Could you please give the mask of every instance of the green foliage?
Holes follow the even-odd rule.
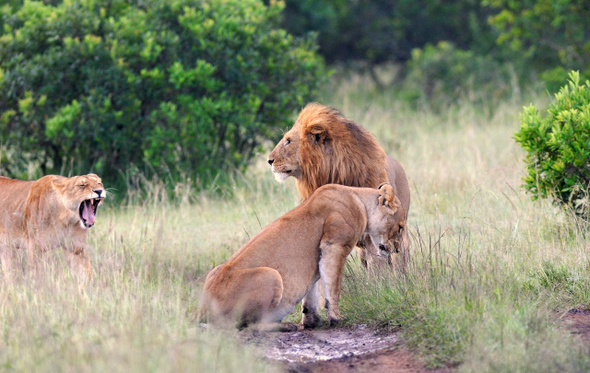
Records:
[[[586,81],[586,85],[580,85],[580,77],[578,72],[571,72],[569,83],[556,94],[556,101],[551,105],[545,118],[541,118],[536,107],[532,105],[525,108],[521,116],[521,128],[514,136],[515,140],[527,151],[526,163],[527,174],[524,179],[526,189],[533,195],[533,199],[552,197],[556,202],[573,209],[577,214],[585,219],[589,219],[590,155],[590,82]]]
[[[474,47],[486,51],[492,46],[495,38],[487,21],[488,9],[480,6],[477,0],[446,1],[414,0],[361,1],[349,0],[329,0],[311,1],[287,0],[283,20],[283,27],[297,35],[303,35],[311,30],[319,32],[320,51],[329,62],[344,62],[361,60],[371,65],[389,61],[404,62],[411,58],[411,51],[416,48],[421,48],[428,43],[434,44],[447,39],[462,48]]]
[[[484,0],[483,3],[497,9],[498,13],[490,18],[490,23],[500,31],[497,41],[500,44],[508,44],[512,50],[522,53],[523,58],[529,61],[530,66],[540,71],[550,70],[543,76],[550,90],[556,90],[558,86],[567,76],[566,71],[575,70],[580,70],[583,77],[590,78],[590,42],[588,38],[590,31],[590,8],[586,0],[527,0],[523,1],[505,0]],[[557,66],[562,66],[562,70],[554,70]]]
[[[456,102],[462,98],[478,104],[493,103],[510,98],[517,83],[514,71],[508,64],[502,64],[491,57],[478,55],[472,51],[465,51],[457,48],[450,42],[440,42],[435,46],[428,44],[422,49],[413,49],[412,57],[407,66],[408,74],[405,84],[406,97],[413,101],[428,102],[436,106],[444,105]]]
[[[266,139],[275,139],[280,136],[280,129],[290,125],[290,115],[313,97],[325,74],[322,61],[316,54],[314,38],[295,38],[276,27],[284,4],[273,2],[268,6],[257,0],[204,1],[198,0],[161,0],[139,1],[105,0],[64,1],[55,6],[28,0],[18,10],[3,6],[0,18],[0,139],[7,155],[26,157],[40,164],[42,172],[63,172],[86,173],[92,169],[109,182],[132,168],[147,166],[152,170],[164,170],[171,175],[215,176],[219,171],[245,167]],[[16,158],[0,164],[6,174],[18,175],[24,172]]]

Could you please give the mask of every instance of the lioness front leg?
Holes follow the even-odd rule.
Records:
[[[12,254],[13,249],[7,244],[0,243],[0,260],[2,272],[5,279],[10,280],[13,268],[12,263]]]
[[[322,242],[320,246],[321,256],[319,263],[319,270],[325,297],[328,320],[330,325],[333,326],[343,319],[339,310],[339,300],[342,275],[347,256],[353,248],[346,248],[339,245],[329,244],[325,244]]]
[[[41,255],[43,250],[43,247],[37,243],[34,239],[29,239],[25,247],[26,251],[26,268],[28,276],[36,276],[40,260]]]
[[[407,264],[409,259],[409,250],[410,242],[408,234],[405,228],[394,243],[394,246],[396,250],[396,253],[391,253],[388,258],[388,264],[396,271],[401,273],[405,273],[407,268]]]
[[[66,260],[69,268],[78,278],[80,284],[84,284],[87,283],[92,275],[92,268],[86,251],[83,247],[79,246],[72,249],[64,248]]]
[[[302,323],[305,328],[314,328],[318,325],[320,321],[319,310],[319,281],[317,281],[311,285],[307,293],[302,301]]]

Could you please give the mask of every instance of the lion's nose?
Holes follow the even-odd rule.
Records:
[[[274,159],[268,159],[269,166],[270,164],[272,166],[274,162]]]
[[[103,191],[102,189],[97,189],[93,191],[98,195],[99,199],[100,198]]]

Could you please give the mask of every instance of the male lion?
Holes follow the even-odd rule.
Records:
[[[32,271],[35,267],[36,257],[41,253],[60,246],[65,249],[68,265],[79,277],[82,282],[86,281],[92,273],[91,267],[85,247],[87,229],[94,225],[97,208],[106,195],[101,179],[94,174],[66,178],[62,176],[48,175],[34,181],[24,181],[0,177],[0,253],[4,272],[10,271],[11,257],[15,248],[23,248],[27,250],[28,263]]]
[[[241,326],[259,323],[263,329],[292,330],[297,327],[292,324],[279,324],[305,296],[306,300],[303,309],[303,327],[315,327],[319,321],[319,296],[315,283],[321,279],[326,300],[327,316],[331,326],[341,319],[339,308],[340,285],[346,258],[363,235],[371,236],[370,245],[366,248],[377,255],[387,256],[391,249],[390,240],[399,232],[401,220],[396,212],[400,207],[392,186],[385,184],[378,189],[366,188],[355,188],[332,184],[323,186],[317,190],[304,202],[264,228],[236,252],[229,260],[213,269],[206,278],[201,303],[201,316],[208,315],[211,321],[228,320],[235,321]]]
[[[399,267],[404,268],[408,253],[409,241],[406,225],[410,204],[410,193],[408,181],[403,168],[394,158],[387,156],[372,134],[333,108],[317,103],[310,103],[300,113],[294,125],[283,137],[267,158],[277,180],[282,181],[291,176],[295,177],[297,188],[302,200],[308,198],[313,191],[323,185],[331,183],[357,187],[376,188],[385,181],[393,186],[395,193],[399,198],[401,206],[397,213],[400,220],[400,233],[394,238],[395,252],[402,252],[397,255],[393,254],[387,259],[391,263],[395,258]],[[367,255],[363,249],[359,252],[363,266],[367,266]]]

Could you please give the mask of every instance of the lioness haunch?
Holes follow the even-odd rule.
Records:
[[[96,174],[68,177],[48,175],[34,181],[24,181],[0,177],[0,257],[4,273],[10,272],[13,249],[26,248],[29,268],[34,271],[39,254],[57,247],[64,247],[66,254],[66,259],[70,268],[77,274],[82,283],[88,279],[92,271],[85,247],[87,229],[94,225],[97,210],[106,195],[101,179]]]
[[[400,218],[394,215],[399,205],[391,185],[385,184],[378,189],[349,187],[333,184],[329,184],[319,188],[303,203],[267,226],[251,239],[226,262],[214,268],[207,276],[201,300],[201,316],[207,316],[211,322],[231,321],[241,327],[251,324],[259,324],[260,328],[272,330],[292,330],[297,327],[292,324],[279,324],[303,299],[303,327],[315,327],[319,321],[319,295],[314,284],[321,279],[326,300],[327,315],[331,326],[341,319],[339,308],[340,286],[346,259],[357,243],[363,238],[371,243],[370,249],[374,255],[387,256],[392,249],[390,242],[399,231]]]

